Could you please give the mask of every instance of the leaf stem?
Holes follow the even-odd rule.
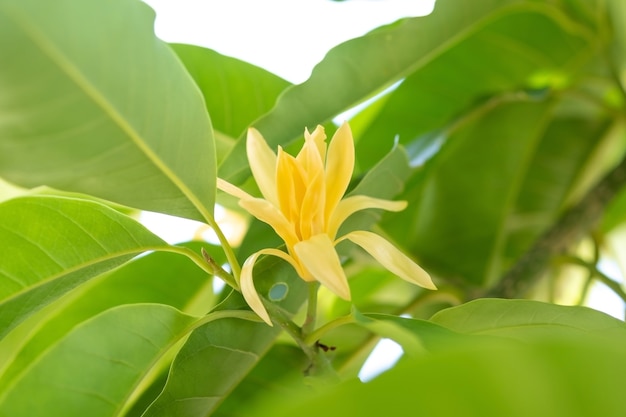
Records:
[[[177,253],[185,256],[189,258],[208,274],[217,276],[225,281],[230,286],[239,291],[239,287],[238,283],[233,276],[218,266],[218,271],[214,267],[214,263],[207,262],[205,258],[194,251],[192,249],[180,246],[162,246],[154,249],[168,252]]]
[[[584,267],[589,270],[589,272],[593,274],[593,276],[605,285],[610,289],[626,303],[626,293],[619,282],[615,281],[599,270],[597,269],[596,265],[590,263],[584,260],[577,257],[568,255],[557,257],[557,261],[565,262]]]
[[[304,340],[307,345],[313,345],[323,337],[323,335],[332,330],[346,324],[350,324],[356,321],[353,315],[347,315],[333,320],[325,324],[317,329],[306,335]]]
[[[292,338],[305,354],[309,360],[309,365],[305,371],[305,375],[324,383],[331,382],[338,382],[339,378],[336,372],[322,350],[321,352],[317,343],[309,343],[303,336],[302,329],[293,322],[282,309],[272,303],[266,303],[266,307],[274,323],[280,326]]]
[[[208,225],[212,228],[216,235],[219,241],[232,270],[232,274],[237,284],[234,288],[239,288],[239,283],[241,271],[241,267],[232,248],[229,243],[221,229],[214,218],[210,213],[203,209],[202,214],[207,222]]]

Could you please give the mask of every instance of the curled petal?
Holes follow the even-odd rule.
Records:
[[[241,271],[240,282],[241,291],[244,298],[252,310],[269,325],[272,326],[271,320],[254,286],[253,279],[253,269],[257,260],[260,255],[272,255],[284,259],[298,270],[299,268],[295,261],[288,254],[276,249],[263,249],[248,257],[244,263]]]
[[[254,128],[248,129],[246,145],[248,160],[252,173],[261,192],[265,199],[278,207],[278,201],[276,193],[276,155],[271,149],[261,134]]]
[[[307,240],[297,243],[294,247],[295,252],[303,269],[307,270],[314,279],[318,281],[340,297],[346,300],[350,300],[350,292],[349,285],[333,243],[327,234],[319,234]]]
[[[295,233],[293,225],[286,219],[282,212],[269,202],[259,198],[252,198],[248,199],[243,199],[239,201],[239,205],[255,217],[271,226],[275,231],[287,245],[288,247],[292,247],[298,240],[297,236]]]
[[[217,188],[220,190],[240,199],[253,199],[254,197],[237,187],[222,179],[217,178]]]
[[[354,231],[342,237],[337,243],[342,240],[347,239],[360,246],[388,270],[404,280],[418,285],[425,288],[435,290],[436,288],[429,275],[419,266],[384,238],[371,232],[365,231]]]
[[[345,193],[351,179],[355,162],[353,137],[348,124],[344,123],[336,132],[329,145],[326,164],[326,182],[327,186],[326,190],[325,215],[327,220]]]
[[[358,211],[366,209],[383,209],[389,211],[400,211],[407,207],[407,203],[404,201],[394,201],[379,199],[362,195],[354,195],[346,198],[340,201],[335,210],[332,214],[328,222],[328,234],[333,239],[336,235],[340,226],[349,216]]]

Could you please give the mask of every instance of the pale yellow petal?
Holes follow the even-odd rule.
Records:
[[[381,209],[389,211],[400,211],[407,207],[407,203],[404,201],[394,201],[379,199],[362,195],[355,195],[343,199],[339,203],[328,221],[327,234],[334,239],[342,223],[351,215],[358,211],[366,209]]]
[[[325,184],[323,171],[320,171],[309,183],[301,205],[299,225],[301,240],[309,239],[310,237],[324,232],[325,223],[324,218]]]
[[[323,126],[319,125],[315,129],[312,134],[308,132],[308,129],[305,129],[305,141],[311,141],[315,144],[323,163],[325,160],[327,147],[325,142],[326,138],[325,132]]]
[[[254,286],[253,277],[253,270],[255,262],[262,253],[258,252],[247,258],[242,267],[240,278],[240,285],[242,294],[247,303],[254,312],[269,325],[273,327],[273,325],[265,307]]]
[[[355,157],[354,154],[354,141],[348,124],[344,123],[336,132],[329,145],[326,162],[326,198],[325,219],[329,219],[336,206],[345,193],[351,179],[354,168]]]
[[[218,189],[240,199],[253,199],[254,197],[237,187],[222,179],[217,178],[217,185],[216,183]]]
[[[384,238],[371,232],[365,231],[355,231],[348,234],[339,239],[337,243],[342,240],[347,239],[358,245],[366,251],[388,270],[404,280],[418,285],[425,288],[435,290],[436,288],[429,274]]]
[[[252,173],[261,192],[265,199],[278,207],[278,201],[276,193],[276,155],[269,146],[261,134],[255,128],[249,128],[248,130],[246,143],[248,160]]]
[[[324,151],[326,146],[324,141],[326,136],[322,127],[319,125],[312,135],[305,130],[305,142],[302,148],[296,157],[296,160],[309,175],[309,179],[313,176],[317,175],[317,171],[323,171],[324,167],[324,160],[325,154],[321,152]]]
[[[340,297],[346,300],[350,300],[350,292],[349,285],[333,243],[326,234],[321,234],[304,241],[298,243],[293,247],[301,265],[305,269],[319,282]]]
[[[300,209],[302,201],[306,192],[306,185],[304,177],[306,176],[297,162],[294,157],[285,152],[279,146],[277,161],[277,168],[276,177],[279,207],[289,221],[294,224],[299,226],[298,221],[300,214]]]
[[[239,205],[255,217],[271,226],[276,232],[285,242],[288,246],[292,247],[300,239],[298,239],[293,226],[278,209],[274,205],[267,201],[259,198],[252,198],[250,199],[243,199],[239,201]]]
[[[240,284],[242,295],[252,310],[268,324],[272,326],[271,320],[264,306],[262,301],[257,292],[253,280],[253,268],[259,256],[264,255],[270,255],[278,257],[286,261],[292,265],[296,271],[300,275],[301,271],[299,266],[293,258],[284,252],[277,249],[262,249],[247,258],[242,267],[240,279]]]

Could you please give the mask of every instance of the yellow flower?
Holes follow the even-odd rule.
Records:
[[[338,238],[337,233],[342,223],[351,215],[360,210],[372,208],[399,211],[406,207],[406,202],[385,200],[359,195],[343,198],[354,170],[354,142],[348,124],[344,123],[337,131],[330,142],[327,149],[323,127],[319,126],[311,134],[305,129],[305,144],[296,157],[289,155],[279,147],[278,154],[274,153],[257,130],[249,128],[247,138],[247,154],[252,173],[264,198],[256,198],[224,180],[218,179],[217,185],[219,189],[238,198],[240,206],[258,219],[270,225],[286,244],[287,252],[271,248],[261,250],[251,255],[243,264],[240,280],[242,294],[252,309],[266,322],[271,325],[271,320],[254,286],[253,279],[253,267],[260,255],[274,255],[290,263],[302,279],[309,282],[318,281],[344,300],[350,300],[350,289],[335,247],[340,242],[347,239],[361,247],[391,272],[403,279],[429,289],[436,289],[429,275],[420,267],[381,236],[368,231],[353,231]]]

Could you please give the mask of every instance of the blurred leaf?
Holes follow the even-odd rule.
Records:
[[[13,199],[0,204],[0,217],[3,222],[0,226],[0,240],[5,248],[0,253],[0,336],[5,334],[31,314],[91,278],[120,265],[142,252],[160,247],[167,247],[166,243],[132,219],[98,203],[60,197],[31,196]]]
[[[527,10],[520,8],[494,16],[488,23],[474,31],[470,36],[464,35],[459,42],[406,78],[398,88],[390,94],[384,106],[359,137],[358,159],[362,167],[371,166],[376,160],[377,150],[389,143],[397,135],[402,143],[410,150],[413,158],[421,161],[425,156],[421,150],[424,142],[428,140],[427,133],[446,128],[456,120],[459,115],[481,105],[491,97],[503,93],[531,88],[530,78],[543,72],[558,74],[569,83],[567,69],[577,64],[582,54],[588,52],[583,46],[587,40],[581,30],[572,31],[563,16],[529,6]],[[540,86],[532,86],[534,89],[555,87],[547,80]],[[565,20],[562,27],[558,24]]]
[[[119,416],[138,385],[158,359],[170,349],[176,341],[185,335],[196,319],[182,314],[172,307],[159,305],[129,305],[111,309],[78,326],[37,360],[24,369],[19,377],[0,399],[0,416],[47,416],[52,409],[67,417],[88,415],[93,417]],[[37,398],[33,401],[33,393],[37,393]]]
[[[457,332],[471,334],[506,336],[524,340],[528,340],[533,338],[562,337],[569,335],[581,337],[596,335],[602,333],[626,339],[626,325],[621,321],[598,311],[586,307],[574,306],[561,306],[537,301],[525,300],[479,299],[462,305],[444,310],[434,315],[431,320],[435,323]]]
[[[380,314],[366,314],[365,316],[371,319],[379,321],[387,322],[411,332],[420,340],[425,348],[430,351],[442,350],[456,345],[461,342],[469,340],[467,336],[455,332],[449,329],[431,321],[400,317],[399,316]]]
[[[203,270],[188,259],[177,254],[159,252],[155,252],[143,257],[135,259],[122,267],[91,281],[72,294],[72,300],[65,302],[62,307],[38,323],[42,327],[31,335],[1,375],[0,380],[0,391],[4,390],[7,384],[50,346],[63,337],[76,325],[108,309],[122,304],[149,303],[165,304],[193,315],[204,315],[212,306],[211,299],[215,297],[212,290],[212,281]],[[201,243],[187,245],[199,252]],[[202,301],[202,307],[198,306],[198,301]],[[217,258],[218,263],[224,261]]]
[[[172,47],[198,85],[204,96],[207,109],[213,124],[217,153],[218,162],[222,160],[234,145],[236,140],[244,135],[247,127],[255,120],[273,107],[280,92],[289,87],[290,83],[275,75],[263,69],[237,59],[222,55],[212,50],[191,45],[171,44]]]
[[[210,123],[198,90],[173,52],[153,35],[154,14],[143,2],[120,0],[102,2],[95,0],[64,0],[52,2],[33,0],[1,0],[0,5],[0,39],[9,40],[0,44],[0,83],[3,93],[0,110],[4,116],[0,122],[0,174],[17,185],[28,187],[47,185],[64,190],[85,193],[137,208],[201,220],[212,214],[215,188],[215,153]]]
[[[563,113],[562,103],[551,100],[537,102],[522,100],[504,100],[488,107],[480,114],[454,130],[438,154],[416,173],[403,196],[417,209],[387,216],[385,227],[402,245],[411,249],[427,267],[447,277],[459,278],[477,285],[492,285],[501,275],[557,217],[579,183],[580,178],[592,171],[601,173],[604,164],[587,165],[610,129],[605,117],[569,115]]]
[[[610,58],[614,67],[615,75],[621,83],[622,90],[626,85],[626,55],[625,51],[626,45],[626,5],[623,1],[617,0],[606,0],[605,5],[608,9],[607,18],[608,22],[602,22],[606,25],[603,29],[608,30],[611,41]]]
[[[264,135],[272,148],[285,144],[301,135],[304,126],[311,128],[328,120],[423,67],[457,44],[460,40],[471,36],[492,20],[508,13],[516,13],[523,9],[524,2],[519,0],[483,0],[469,3],[439,0],[431,16],[406,19],[377,29],[361,37],[346,42],[330,50],[326,56],[314,69],[310,78],[302,84],[286,89],[279,99],[274,109],[253,125]],[[218,170],[220,177],[235,183],[242,182],[248,174],[249,169],[245,161],[245,144],[240,140]],[[532,10],[544,10],[543,5],[526,6]]]
[[[23,189],[7,182],[0,178],[0,202],[16,197],[23,194],[27,192],[27,190]]]
[[[425,355],[403,363],[366,384],[351,380],[317,394],[307,393],[287,399],[273,398],[257,406],[249,416],[262,416],[337,417],[349,415],[391,415],[483,417],[521,417],[525,416],[578,417],[597,415],[616,417],[623,415],[623,408],[621,379],[626,369],[626,357],[620,344],[600,343],[592,339],[580,338],[575,341],[550,340],[525,344],[502,340],[485,343],[461,343],[448,350]]]

